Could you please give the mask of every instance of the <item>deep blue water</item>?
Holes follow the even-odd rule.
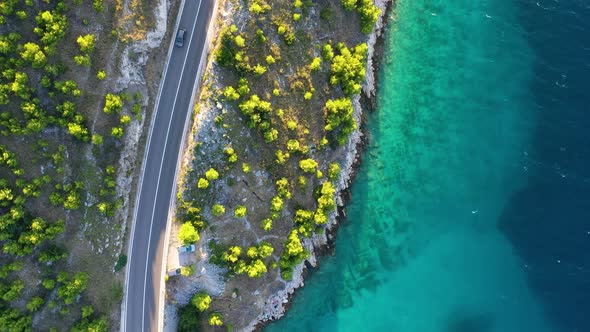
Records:
[[[526,162],[526,166],[530,174],[527,184],[512,195],[499,221],[499,227],[528,266],[527,273],[528,284],[542,302],[547,315],[557,322],[563,331],[590,331],[590,1],[524,1],[519,5],[520,21],[527,34],[526,38],[536,54],[534,66],[534,79],[530,86],[536,106],[536,124]]]
[[[294,296],[292,308],[282,320],[269,326],[267,331],[521,332],[590,331],[590,145],[590,2],[575,1],[465,0],[397,0],[396,18],[387,34],[385,58],[381,73],[377,113],[370,116],[368,127],[371,138],[360,173],[353,186],[347,222],[339,229],[335,256],[323,258],[321,267],[306,281],[306,286]]]

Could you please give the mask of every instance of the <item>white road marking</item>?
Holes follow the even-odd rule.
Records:
[[[163,164],[169,135],[178,95],[186,63],[190,50],[199,12],[202,4],[202,0],[199,0],[198,8],[192,28],[189,33],[190,35],[189,41],[182,68],[180,75],[179,83],[178,83],[172,108],[172,113],[168,124],[162,157],[159,169],[156,190],[150,223],[150,229],[148,237],[148,249],[145,269],[144,280],[143,302],[142,315],[142,323],[141,328],[143,332],[145,325],[145,307],[146,303],[145,299],[146,295],[147,279],[147,273],[149,264],[150,248],[154,217],[160,182]]]

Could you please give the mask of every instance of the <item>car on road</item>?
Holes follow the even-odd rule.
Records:
[[[196,250],[196,246],[193,244],[186,246],[182,246],[178,247],[178,252],[181,253],[185,253],[194,252]]]
[[[180,275],[181,273],[181,269],[179,266],[178,268],[172,269],[167,272],[168,277],[169,276],[173,276]]]
[[[175,41],[175,45],[178,47],[182,47],[184,44],[184,39],[186,31],[186,30],[182,28],[178,30]]]

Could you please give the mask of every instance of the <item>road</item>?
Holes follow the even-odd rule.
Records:
[[[179,12],[181,16],[177,27],[187,29],[183,48],[172,46],[162,84],[146,146],[146,155],[143,161],[143,169],[140,180],[129,244],[127,269],[121,327],[123,332],[148,331],[158,331],[161,327],[160,307],[162,293],[161,289],[163,278],[162,263],[169,207],[173,193],[178,158],[182,143],[188,112],[192,111],[191,99],[194,90],[201,58],[207,56],[206,47],[207,31],[216,4],[214,0],[185,0]]]

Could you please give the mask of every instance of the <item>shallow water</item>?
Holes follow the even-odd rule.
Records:
[[[353,186],[348,221],[338,232],[335,256],[323,259],[321,267],[306,282],[306,286],[294,296],[292,308],[283,319],[268,326],[267,331],[404,331],[436,332],[588,331],[590,326],[583,318],[590,303],[590,222],[590,175],[586,169],[590,158],[589,121],[580,115],[590,104],[582,88],[588,85],[590,53],[590,28],[579,16],[589,11],[581,2],[547,4],[509,0],[485,1],[459,0],[401,0],[397,2],[396,19],[388,33],[380,86],[378,111],[368,120],[371,139],[360,173]],[[576,39],[568,25],[576,25],[576,31],[587,31]],[[550,48],[544,41],[554,42]]]

